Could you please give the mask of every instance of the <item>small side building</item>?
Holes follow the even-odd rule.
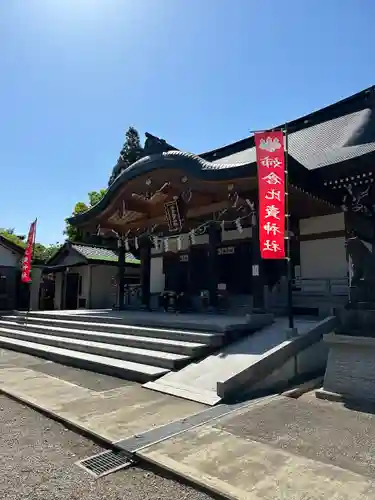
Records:
[[[52,303],[54,309],[76,309],[81,308],[100,309],[116,307],[117,297],[118,265],[118,255],[117,250],[81,243],[66,242],[47,262],[45,266],[39,268],[39,279],[36,275],[36,269],[34,269],[33,287],[39,289],[38,298],[32,301],[31,309],[50,309],[45,305]],[[130,253],[126,253],[125,282],[126,286],[138,286],[140,281],[139,274],[139,261]],[[54,286],[49,286],[52,279]],[[49,297],[44,297],[47,291]]]
[[[0,235],[0,311],[4,311],[16,309],[16,308],[21,309],[26,305],[28,294],[27,286],[22,286],[20,282],[20,272],[22,257],[23,259],[24,249],[20,246]]]

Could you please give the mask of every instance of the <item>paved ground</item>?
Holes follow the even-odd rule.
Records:
[[[176,500],[209,500],[211,496],[171,480],[160,477],[149,470],[134,468],[122,471],[97,480],[76,465],[76,461],[102,451],[100,447],[88,440],[66,429],[61,425],[22,405],[4,396],[0,396],[0,432],[1,438],[0,461],[0,499],[5,500],[86,500]]]
[[[349,411],[343,406],[324,402],[315,398],[314,394],[310,393],[297,400],[288,398],[281,403],[275,400],[268,404],[266,411],[261,407],[254,408],[251,412],[251,419],[249,413],[239,414],[219,422],[216,427],[224,430],[236,436],[266,444],[282,450],[330,465],[337,466],[353,472],[375,478],[375,442],[372,438],[375,434],[375,418],[373,414]]]
[[[138,384],[130,383],[120,379],[64,366],[29,355],[3,349],[0,349],[0,390],[25,402],[49,412],[53,415],[67,420],[81,429],[112,443],[169,423],[175,420],[187,417],[206,408],[205,405],[148,390]]]
[[[312,392],[296,400],[281,396],[239,411],[234,414],[206,424],[163,442],[153,445],[138,454],[143,457],[178,473],[227,496],[228,498],[244,500],[276,500],[280,499],[297,500],[375,500],[375,458],[373,437],[375,433],[375,416],[364,412],[352,411],[337,404],[317,400]]]
[[[340,404],[316,399],[312,392],[297,399],[276,396],[239,409],[230,414],[137,450],[138,456],[231,499],[242,500],[375,500],[375,414],[370,411],[349,409]],[[30,356],[0,349],[0,389],[67,419],[91,432],[99,434],[109,441],[116,441],[199,412],[204,406],[153,392],[118,379],[58,365]],[[0,450],[2,465],[0,484],[0,497],[6,500],[63,498],[68,495],[73,499],[112,498],[99,489],[97,493],[95,483],[73,465],[74,461],[98,451],[91,443],[61,428],[50,441],[55,424],[48,421],[48,430],[13,414],[2,418],[0,413],[0,431],[5,443]],[[101,480],[98,488],[108,487],[114,498],[169,498],[162,490],[168,482],[140,471],[130,470],[122,473],[124,480],[116,483],[118,475]],[[172,492],[170,498],[204,498],[188,489]],[[57,491],[49,496],[42,492],[45,486],[48,492]],[[37,419],[44,419],[36,413],[27,410]],[[13,466],[9,458],[16,459]]]

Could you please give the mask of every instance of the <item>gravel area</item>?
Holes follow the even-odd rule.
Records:
[[[5,500],[102,500],[207,500],[214,497],[169,479],[164,478],[144,469],[133,468],[115,473],[97,480],[76,465],[76,461],[100,452],[104,449],[89,440],[65,428],[58,423],[19,403],[0,395],[0,434],[1,438],[0,455],[0,499]]]

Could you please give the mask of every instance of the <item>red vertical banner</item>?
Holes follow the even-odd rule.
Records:
[[[25,283],[29,283],[31,280],[30,271],[31,273],[31,262],[32,258],[36,232],[36,228],[37,220],[35,220],[30,226],[27,241],[22,265],[21,282]]]
[[[255,133],[255,138],[258,178],[259,206],[259,240],[261,255],[263,259],[285,259],[285,159],[284,136],[283,131],[275,131],[273,132],[263,132]]]

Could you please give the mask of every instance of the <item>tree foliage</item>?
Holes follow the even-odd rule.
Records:
[[[62,245],[58,243],[49,245],[44,245],[41,243],[36,242],[34,246],[33,257],[34,260],[39,260],[44,262],[48,260]],[[25,235],[17,235],[14,228],[0,228],[0,235],[19,247],[23,249],[26,247],[26,239]]]
[[[126,132],[125,136],[125,140],[120,153],[119,157],[110,177],[108,185],[110,185],[123,170],[131,165],[142,157],[143,153],[143,149],[141,145],[139,133],[135,128],[130,126]],[[98,191],[92,191],[88,193],[88,202],[79,201],[74,207],[71,217],[85,212],[98,203],[104,196],[107,190],[105,189],[101,189]],[[77,242],[84,242],[85,238],[81,230],[80,229],[69,224],[68,219],[65,219],[66,225],[64,233],[70,241]]]
[[[126,132],[125,136],[125,140],[118,159],[117,162],[112,171],[112,173],[109,179],[108,185],[112,184],[113,182],[123,170],[127,168],[141,158],[143,154],[143,149],[141,145],[139,133],[134,127],[130,126]]]
[[[98,191],[92,191],[88,193],[88,203],[83,202],[81,201],[76,203],[71,216],[75,216],[85,212],[98,203],[104,196],[106,192],[106,189],[102,189]],[[84,238],[81,230],[77,227],[73,226],[69,223],[67,218],[66,220],[65,218],[66,226],[64,233],[69,241],[78,242],[83,242]]]
[[[98,191],[92,191],[88,193],[89,203],[89,208],[97,204],[103,198],[106,193],[107,190],[106,189],[102,189]]]

